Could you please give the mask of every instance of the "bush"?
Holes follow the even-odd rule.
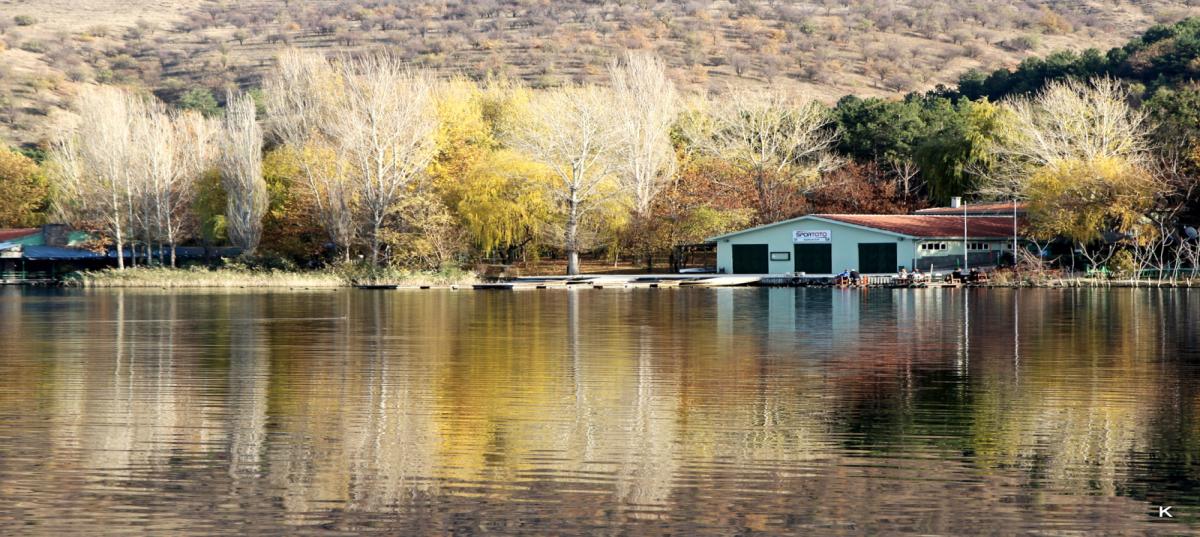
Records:
[[[217,117],[221,115],[221,109],[212,92],[204,88],[193,88],[182,95],[176,103],[179,108],[186,110],[195,110],[207,117]]]
[[[413,286],[424,285],[444,285],[467,284],[477,281],[476,273],[456,267],[449,266],[438,270],[414,270],[407,268],[393,266],[389,267],[377,267],[365,262],[340,264],[334,271],[346,282],[352,284],[379,284]]]
[[[299,270],[295,262],[288,258],[275,255],[258,255],[246,256],[244,255],[230,261],[226,261],[225,268],[233,270],[264,271],[278,271],[293,272]]]
[[[1124,277],[1128,277],[1134,274],[1138,270],[1138,265],[1131,252],[1127,250],[1122,250],[1115,253],[1110,259],[1108,263],[1109,269],[1115,274]]]
[[[45,44],[40,41],[34,40],[29,40],[21,43],[20,48],[23,50],[33,53],[38,53],[38,54],[46,52],[47,48]]]
[[[29,15],[18,15],[13,18],[14,23],[20,26],[29,26],[34,25],[37,21],[35,18]]]
[[[1038,47],[1040,43],[1040,39],[1038,37],[1030,35],[1031,36],[1021,36],[1010,39],[1003,42],[1001,45],[1015,51],[1026,51],[1034,49]]]

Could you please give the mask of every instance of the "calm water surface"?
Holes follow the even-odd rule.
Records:
[[[0,291],[0,534],[351,534],[375,532],[404,535],[591,534],[944,534],[1185,534],[1200,531],[1200,292],[1151,290],[832,290],[828,289],[556,290],[523,292],[387,291],[240,292],[74,291],[4,289]],[[1157,517],[1159,505],[1173,505],[1173,520]]]

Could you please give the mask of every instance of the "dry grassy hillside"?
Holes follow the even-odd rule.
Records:
[[[848,93],[879,95],[926,88],[949,81],[970,67],[994,68],[1055,49],[1114,46],[1153,24],[1200,13],[1200,2],[1159,0],[872,0],[785,2],[770,0],[655,2],[651,1],[533,0],[250,0],[238,1],[176,0],[0,0],[0,137],[13,144],[37,142],[52,134],[54,119],[79,83],[98,82],[141,85],[170,100],[197,86],[220,94],[227,86],[253,86],[280,47],[297,46],[334,52],[390,49],[423,66],[448,73],[519,77],[536,86],[602,79],[606,62],[623,48],[655,50],[671,62],[678,83],[699,89],[735,84],[786,84],[829,101]]]

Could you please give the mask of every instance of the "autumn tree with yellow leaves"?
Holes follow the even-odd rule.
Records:
[[[1131,105],[1129,91],[1115,79],[1101,78],[1086,82],[1072,80],[1052,83],[1034,96],[1009,100],[1004,105],[1009,114],[998,143],[994,147],[994,162],[982,192],[1004,199],[1023,199],[1029,202],[1029,228],[1034,237],[1047,239],[1061,236],[1073,242],[1087,254],[1087,247],[1101,239],[1103,233],[1132,234],[1141,219],[1152,207],[1156,193],[1164,187],[1155,171],[1149,144],[1149,131],[1145,113]]]
[[[504,146],[501,139],[502,131],[516,121],[516,110],[528,99],[529,89],[504,81],[491,81],[482,86],[466,79],[457,78],[442,82],[437,91],[439,127],[436,137],[437,154],[430,166],[429,174],[442,202],[457,218],[472,245],[484,256],[497,255],[507,262],[514,261],[518,252],[537,245],[550,218],[551,209],[542,186],[549,180],[548,169]]]
[[[0,227],[27,227],[42,223],[48,201],[49,189],[43,173],[35,161],[21,154],[11,150],[0,148]]]

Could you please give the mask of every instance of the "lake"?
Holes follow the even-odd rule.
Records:
[[[1069,533],[1174,534],[1200,532],[1200,293],[1193,290],[867,290],[764,288],[517,291],[102,291],[0,288],[0,534],[401,534],[405,535],[602,534],[964,534]]]

